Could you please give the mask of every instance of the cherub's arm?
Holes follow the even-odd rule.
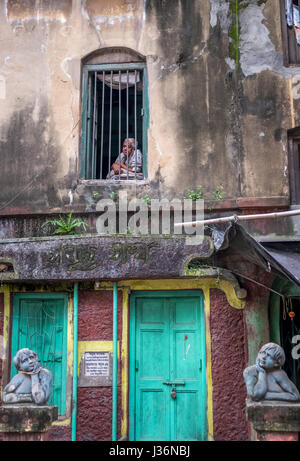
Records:
[[[51,374],[48,370],[43,370],[43,368],[40,372],[31,376],[32,386],[32,393],[35,403],[40,404],[45,404],[48,399],[50,394]]]
[[[16,390],[24,380],[24,376],[20,373],[18,373],[18,374],[14,376],[10,382],[5,386],[4,391],[6,393],[12,393],[16,391]]]
[[[283,391],[281,392],[267,392],[265,398],[267,400],[273,400],[296,401],[300,401],[300,395],[298,390],[294,383],[290,380],[284,370],[279,370],[278,372],[274,373],[274,377],[277,383]]]

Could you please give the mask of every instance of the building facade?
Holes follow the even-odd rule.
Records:
[[[0,371],[1,391],[15,372],[12,361],[17,350],[25,346],[37,351],[42,365],[52,370],[53,379],[50,403],[59,406],[59,417],[50,430],[50,440],[250,440],[252,436],[245,414],[246,390],[242,374],[245,367],[254,363],[259,347],[271,340],[285,347],[288,373],[299,387],[299,360],[291,360],[292,339],[300,329],[300,286],[299,267],[300,216],[290,216],[244,221],[242,227],[232,222],[205,227],[203,241],[187,245],[185,234],[151,228],[154,201],[173,200],[182,207],[185,200],[204,200],[205,219],[296,210],[300,203],[299,131],[300,127],[300,46],[297,41],[297,0],[287,4],[280,0],[102,0],[2,1],[0,14],[0,151],[1,155],[0,226],[0,333],[2,340]],[[137,198],[144,203],[148,222],[136,235],[131,229],[135,208],[122,209],[125,198],[127,204]],[[112,207],[118,223],[105,228],[108,206]],[[173,207],[169,219],[172,229],[177,216]],[[53,233],[67,227],[66,235]]]

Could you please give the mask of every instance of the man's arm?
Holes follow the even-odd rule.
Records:
[[[142,170],[142,154],[140,150],[138,148],[135,154],[135,152],[134,151],[132,158],[133,158],[132,163],[132,171],[138,173],[140,173]]]

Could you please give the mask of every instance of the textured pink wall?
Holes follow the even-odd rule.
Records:
[[[105,340],[113,340],[113,296],[112,291],[79,291],[78,334],[78,341]],[[119,291],[118,296],[118,340],[120,337],[122,324],[121,320],[122,306],[122,295]]]
[[[245,413],[245,408],[246,390],[242,374],[245,367],[245,334],[243,316],[243,311],[235,309],[229,305],[223,292],[216,289],[210,291],[211,299],[210,303],[211,309],[210,325],[211,325],[213,399],[214,439],[218,441],[223,440],[229,441],[234,440],[248,440],[248,428]]]
[[[0,293],[0,336],[3,336],[3,330],[4,312],[4,294],[2,293]],[[0,357],[0,383],[2,389],[2,360]],[[0,405],[1,403],[1,392],[0,394]],[[0,345],[2,341],[2,340],[0,337]]]
[[[77,440],[111,440],[112,434],[112,387],[92,387],[90,388],[78,388]],[[79,312],[78,337],[79,341],[92,341],[107,340],[112,341],[113,337],[113,295],[112,291],[79,291]],[[121,341],[122,325],[122,295],[120,291],[118,294],[118,340]],[[118,393],[118,407],[121,408],[121,395],[119,388]],[[120,424],[120,411],[118,414],[118,427]]]
[[[98,441],[111,440],[112,434],[112,387],[91,387],[83,388],[79,387],[77,394],[77,441]],[[113,296],[112,291],[79,291],[78,332],[78,341],[102,341],[100,340],[112,341],[113,337]],[[50,432],[49,440],[71,440],[71,426],[53,426]],[[122,295],[119,291],[118,296],[118,340],[121,340],[122,324]],[[120,433],[121,410],[118,410],[118,438]],[[118,388],[118,408],[121,408],[121,395],[120,388]]]

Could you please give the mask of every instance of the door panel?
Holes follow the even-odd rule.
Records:
[[[198,402],[198,393],[195,391],[186,391],[178,390],[177,394],[178,396],[175,408],[175,433],[174,440],[181,441],[185,441],[200,440],[198,430],[199,423]]]
[[[167,395],[161,384],[169,368],[169,358],[165,357],[164,350],[169,348],[169,335],[166,308],[164,299],[156,299],[151,302],[151,299],[137,299],[137,313],[136,320],[138,325],[138,329],[136,333],[136,341],[139,352],[136,356],[135,372],[138,377],[136,381],[136,393],[137,399],[136,414],[136,418],[139,422],[137,429],[137,434],[138,440],[152,440],[156,436],[158,440],[167,440],[166,428],[167,424],[166,417]]]
[[[131,376],[130,399],[130,440],[204,440],[206,436],[206,390],[204,362],[205,358],[204,317],[202,296],[197,292],[145,292],[132,295],[131,314]]]
[[[34,294],[16,294],[14,297],[14,303],[12,329],[12,359],[18,350],[24,348],[29,348],[36,352],[38,356],[40,364],[51,371],[52,377],[50,396],[48,400],[48,404],[58,406],[60,415],[65,413],[66,409],[66,383],[67,361],[67,296],[63,294],[52,294],[48,293],[40,294],[32,293]],[[11,378],[18,372],[17,371],[12,362],[11,367]]]

